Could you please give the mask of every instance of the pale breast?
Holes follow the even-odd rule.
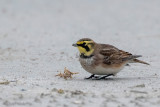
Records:
[[[90,58],[79,58],[81,64],[83,68],[87,71],[89,71],[93,69],[94,63],[94,58],[92,57]]]

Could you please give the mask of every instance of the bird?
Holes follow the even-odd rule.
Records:
[[[114,46],[109,44],[105,44],[97,43],[91,39],[89,38],[83,38],[79,40],[76,43],[72,44],[72,46],[77,47],[79,51],[79,61],[83,69],[90,73],[91,75],[84,79],[96,79],[100,80],[101,79],[105,79],[110,76],[114,76],[122,70],[125,66],[129,65],[129,63],[139,63],[143,64],[150,65],[149,63],[142,61],[136,58],[142,57],[142,55],[134,55],[128,52],[121,50]],[[97,75],[99,76],[96,76]]]

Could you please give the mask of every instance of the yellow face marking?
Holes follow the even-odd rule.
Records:
[[[84,54],[86,56],[90,56],[93,52],[94,50],[91,44],[92,43],[94,42],[92,41],[78,41],[77,43],[79,52],[82,54]],[[88,51],[85,49],[88,48],[89,50]],[[83,46],[82,47],[82,45],[83,45]],[[86,48],[85,48],[85,47],[86,47]]]
[[[86,43],[86,44],[93,43],[93,41],[78,41],[77,44],[81,44]]]
[[[79,45],[84,43],[84,41],[78,41],[77,44]]]

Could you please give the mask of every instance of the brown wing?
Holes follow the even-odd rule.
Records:
[[[122,50],[120,50],[113,46],[109,45],[103,45],[101,51],[100,49],[100,54],[104,55],[104,60],[103,61],[104,63],[109,65],[114,64],[122,63],[122,62],[133,59],[141,56],[137,55],[133,55],[130,53],[126,52]]]

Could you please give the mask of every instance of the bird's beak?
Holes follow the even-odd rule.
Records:
[[[76,44],[72,44],[72,46],[76,47],[79,46],[75,43]]]

